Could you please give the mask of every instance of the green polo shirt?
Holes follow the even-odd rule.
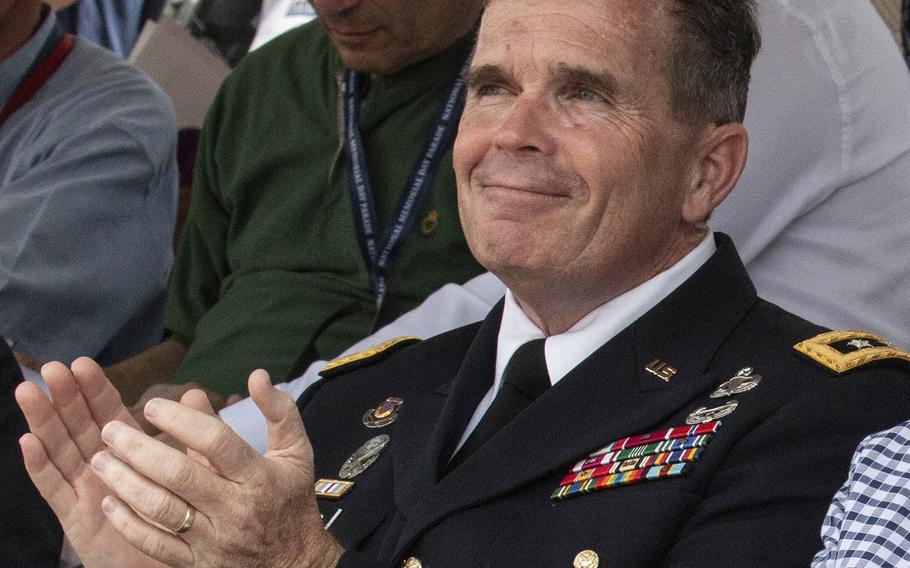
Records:
[[[392,264],[387,296],[380,313],[360,251],[347,186],[347,177],[340,136],[342,66],[337,54],[316,21],[284,35],[247,56],[222,87],[207,116],[197,159],[191,206],[173,270],[166,313],[166,326],[189,350],[177,373],[176,381],[196,381],[221,393],[245,393],[248,373],[257,368],[267,369],[274,380],[283,379],[304,350],[309,357],[330,358],[395,316],[416,306],[424,297],[447,282],[462,282],[482,271],[467,249],[458,219],[451,149],[446,153],[412,231]],[[361,107],[360,126],[381,229],[388,223],[452,80],[462,64],[469,37],[439,54],[392,76],[374,78]]]

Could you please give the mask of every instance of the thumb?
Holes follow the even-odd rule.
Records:
[[[294,402],[288,395],[272,386],[268,373],[260,369],[252,372],[248,381],[248,388],[252,398],[266,419],[268,432],[268,454],[289,453],[301,459],[311,459],[312,451],[300,415]]]

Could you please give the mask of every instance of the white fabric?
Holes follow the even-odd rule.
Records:
[[[432,294],[419,306],[346,350],[339,357],[358,352],[393,337],[408,335],[426,338],[479,320],[486,316],[492,305],[502,297],[506,287],[493,275],[486,273],[472,279],[463,285],[447,284]],[[220,411],[220,417],[261,454],[267,448],[267,431],[264,417],[249,397]],[[318,373],[326,361],[318,361],[311,364],[302,376],[291,382],[275,385],[295,399],[308,387],[319,378]]]
[[[713,237],[709,234],[699,245],[673,266],[633,289],[626,292],[592,311],[563,333],[547,337],[545,343],[545,355],[550,382],[554,385],[585,359],[660,302],[696,272],[717,251]],[[502,378],[509,361],[517,349],[526,342],[544,337],[544,333],[530,320],[517,302],[511,291],[506,291],[503,316],[497,343],[497,358],[493,385],[478,405],[461,438],[455,452],[461,447],[489,408],[502,383]]]
[[[751,137],[747,166],[738,186],[712,216],[711,228],[731,235],[761,296],[811,321],[832,328],[866,328],[903,347],[910,347],[910,106],[910,74],[888,30],[870,2],[853,0],[758,0],[763,46],[755,65],[745,124]]]
[[[298,26],[308,22],[315,18],[316,14],[309,2],[305,0],[263,0],[255,36],[248,51],[253,51],[277,36]]]
[[[757,0],[764,45],[755,63],[745,124],[750,134],[749,158],[743,176],[730,197],[713,213],[711,227],[732,236],[761,296],[812,321],[832,328],[861,327],[879,333],[897,345],[910,346],[910,195],[910,76],[892,37],[870,3],[853,0]],[[493,274],[479,276],[463,288],[449,285],[434,294],[433,302],[423,305],[390,326],[395,335],[426,336],[480,319],[486,311],[477,303],[486,297],[489,308],[506,290]],[[264,420],[249,400],[221,414],[243,436],[264,432]],[[315,380],[320,363],[316,363],[288,389],[297,395]],[[353,352],[389,337],[382,332],[359,343]],[[254,445],[262,449],[265,443],[257,438]]]

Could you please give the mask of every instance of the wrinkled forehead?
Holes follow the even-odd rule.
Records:
[[[671,29],[664,0],[492,0],[486,7],[479,32],[476,60],[501,57],[520,47],[539,53],[554,49],[568,57],[613,59],[615,64],[641,64],[657,55],[663,56],[666,37]],[[594,66],[601,62],[588,61]]]

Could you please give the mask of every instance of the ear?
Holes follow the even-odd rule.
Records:
[[[729,123],[721,125],[712,124],[707,126],[699,137],[696,159],[690,186],[683,204],[682,216],[685,221],[693,224],[706,222],[711,213],[726,197],[736,184],[744,168],[748,151],[748,134],[742,123]]]

